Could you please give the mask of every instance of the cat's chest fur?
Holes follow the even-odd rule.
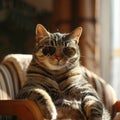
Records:
[[[79,83],[79,87],[82,86],[82,82],[84,82],[81,80],[85,79],[80,67],[78,63],[78,65],[72,69],[68,69],[64,71],[62,69],[60,73],[60,71],[47,71],[47,72],[44,70],[35,66],[30,65],[30,66],[27,72],[28,73],[27,76],[27,81],[29,82],[33,82],[34,80],[34,83],[37,82],[41,84],[44,84],[49,85],[54,88],[54,87],[60,90],[59,91],[64,94],[64,89],[68,87],[68,86],[77,87],[78,82]]]

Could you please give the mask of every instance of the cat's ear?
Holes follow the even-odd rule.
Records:
[[[37,24],[36,29],[36,46],[37,46],[40,40],[45,37],[49,36],[50,34],[46,29],[45,27],[40,24]]]
[[[36,36],[38,36],[42,38],[43,37],[51,35],[50,34],[46,29],[45,27],[40,24],[37,24],[36,29]]]
[[[76,29],[72,31],[69,35],[70,38],[76,41],[76,43],[79,43],[79,39],[82,33],[82,27],[77,27]]]

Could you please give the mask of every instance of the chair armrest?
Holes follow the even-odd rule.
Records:
[[[115,101],[117,102],[113,105],[113,110],[116,112],[120,112],[120,100],[119,101]]]
[[[117,101],[115,104],[117,111],[118,112],[120,112],[120,101]]]
[[[120,114],[119,116],[120,112],[120,99],[118,102],[117,100],[113,106],[113,109],[112,114],[113,118],[116,118],[113,120],[119,120],[120,118]]]
[[[0,115],[13,115],[17,116],[18,120],[43,120],[43,118],[42,114],[41,114],[39,109],[38,106],[33,102],[35,101],[27,100],[0,100]]]

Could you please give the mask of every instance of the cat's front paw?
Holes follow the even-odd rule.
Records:
[[[51,109],[51,108],[47,106],[48,112],[47,110],[45,114],[45,110],[44,112],[43,110],[45,118],[47,118],[47,120],[56,120],[57,118],[57,112],[56,108]]]
[[[84,102],[84,108],[83,108],[88,119],[91,120],[101,120],[102,118],[103,110],[103,106],[102,102],[98,101],[99,100],[90,99],[86,99]]]
[[[57,117],[57,113],[56,108],[51,114],[52,116],[51,120],[56,120]]]

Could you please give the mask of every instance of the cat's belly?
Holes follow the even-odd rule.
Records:
[[[65,99],[60,99],[56,101],[57,116],[57,120],[86,120],[85,117],[84,113],[81,107],[81,101],[78,101],[74,99],[70,98],[63,98]]]
[[[72,109],[68,107],[59,107],[58,109],[57,107],[57,112],[58,114],[57,119],[60,120],[86,120],[85,115],[81,112],[78,110]]]

